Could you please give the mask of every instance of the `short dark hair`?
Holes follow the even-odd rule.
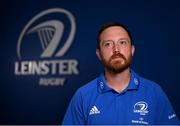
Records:
[[[122,24],[117,22],[110,22],[103,24],[99,30],[97,36],[97,49],[100,49],[100,36],[102,32],[106,29],[110,27],[117,26],[121,27],[127,32],[131,42],[131,45],[133,45],[133,43],[132,36],[130,32],[125,25]]]

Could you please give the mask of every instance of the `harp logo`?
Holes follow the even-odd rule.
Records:
[[[39,79],[39,84],[42,85],[64,85],[65,81],[66,78],[59,78],[59,76],[66,76],[75,75],[79,74],[78,65],[78,61],[75,59],[57,59],[57,57],[63,57],[65,53],[67,53],[68,50],[72,44],[75,35],[76,27],[75,19],[73,15],[67,10],[60,8],[52,8],[39,13],[30,20],[25,26],[19,36],[17,46],[17,54],[19,61],[15,62],[15,75],[26,76],[24,75],[36,76],[43,75],[43,79],[41,76]],[[38,54],[38,59],[36,58],[32,59],[34,55],[34,49],[31,49],[28,53],[31,60],[22,60],[25,58],[27,59],[27,56],[23,56],[22,54],[28,51],[22,50],[23,46],[21,45],[30,45],[32,44],[29,44],[34,42],[34,40],[30,38],[26,38],[32,34],[34,34],[38,36],[36,42],[39,42],[39,44],[41,48],[41,52],[42,53]],[[70,29],[66,38],[62,44],[62,42],[65,30],[66,29],[65,24],[67,25],[68,24]],[[69,21],[68,22],[67,24],[63,19],[61,20],[57,18],[59,15],[63,15],[65,19]],[[55,18],[52,18],[53,13]],[[48,19],[44,20],[44,18],[45,17]],[[36,23],[39,21],[41,23]],[[37,58],[37,54],[35,52],[36,56]],[[51,76],[50,78],[48,77]]]
[[[64,26],[62,22],[58,20],[51,20],[41,23],[38,25],[30,29],[29,28],[33,23],[44,16],[48,15],[52,13],[56,13],[65,14],[68,18],[70,22],[71,28],[71,30],[66,42],[65,43],[63,47],[57,52],[55,56],[63,56],[69,48],[71,46],[75,33],[76,28],[74,16],[68,11],[64,9],[60,8],[56,8],[52,9],[49,9],[42,12],[38,14],[33,18],[29,21],[22,31],[19,37],[18,41],[17,50],[17,54],[20,60],[22,58],[21,53],[21,45],[23,41],[23,37],[28,33],[29,34],[33,32],[37,32],[38,33],[41,44],[44,51],[41,55],[42,58],[47,57],[51,57],[55,51],[62,37],[64,30]]]

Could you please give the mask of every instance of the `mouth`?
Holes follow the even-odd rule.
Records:
[[[112,60],[116,60],[123,59],[122,57],[116,56],[118,57],[113,57]]]
[[[119,53],[117,54],[112,55],[110,61],[113,62],[124,62],[125,58],[124,57],[122,54]]]
[[[114,55],[110,58],[113,60],[114,59],[124,59],[123,56],[119,55]]]
[[[122,58],[122,56],[116,55],[111,58]]]
[[[125,60],[121,57],[115,57],[111,59],[111,62],[123,62]]]

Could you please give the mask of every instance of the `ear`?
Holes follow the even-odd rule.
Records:
[[[134,56],[135,51],[135,47],[136,46],[132,45],[131,50],[132,56]]]
[[[96,54],[99,60],[101,61],[101,54],[100,49],[96,49]]]

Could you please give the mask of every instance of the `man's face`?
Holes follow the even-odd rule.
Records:
[[[103,63],[104,64],[106,69],[114,73],[119,73],[123,71],[129,67],[131,63],[132,57],[134,53],[134,46],[131,45],[131,41],[129,37],[127,32],[121,27],[117,26],[113,26],[106,29],[101,33],[100,38],[100,49],[98,49],[97,48],[96,53],[98,57]]]

